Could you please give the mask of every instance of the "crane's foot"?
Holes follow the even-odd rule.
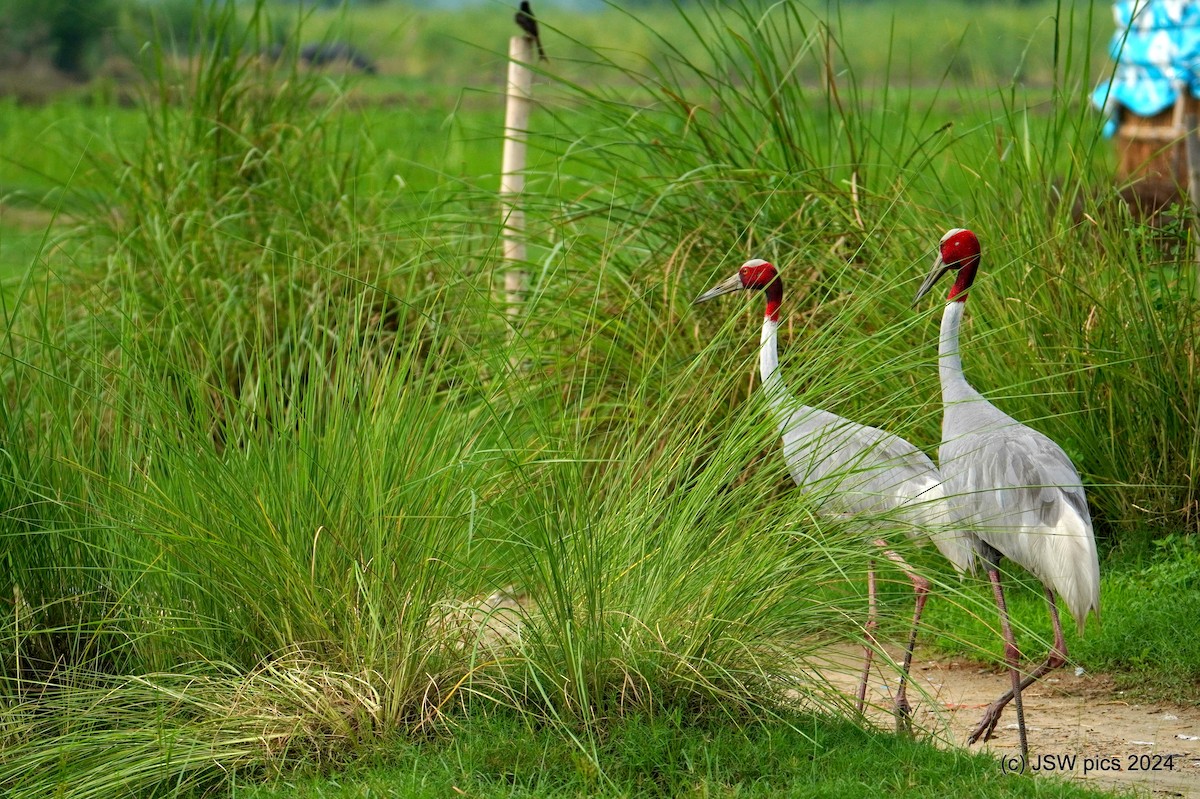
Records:
[[[986,741],[991,739],[1005,706],[1008,702],[994,702],[989,706],[979,724],[967,739],[968,746],[981,740]]]

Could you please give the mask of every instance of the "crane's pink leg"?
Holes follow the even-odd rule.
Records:
[[[1045,591],[1054,628],[1054,644],[1045,661],[1021,681],[1018,687],[1020,692],[1046,674],[1060,667],[1066,663],[1068,655],[1054,592],[1046,586]],[[1011,689],[990,706],[983,720],[968,741],[972,743],[979,739],[986,740],[990,739],[1004,706],[1015,697]]]
[[[874,631],[877,627],[876,612],[876,581],[875,562],[873,558],[869,563],[868,576],[868,621],[865,629],[867,641],[864,647],[865,653],[864,664],[856,696],[856,708],[858,713],[862,715],[864,708],[866,691],[875,645]]]
[[[994,730],[1003,709],[1009,700],[1015,700],[1020,748],[1023,757],[1028,758],[1028,748],[1021,692],[1022,684],[1019,671],[1020,653],[1016,646],[1011,627],[998,571],[995,566],[989,566],[988,573],[1000,615],[1002,631],[1005,643],[1005,656],[1012,682],[1011,692],[995,702],[989,707],[979,725],[968,739],[968,744],[975,743],[986,729],[988,736]]]
[[[895,712],[898,731],[911,729],[911,708],[906,695],[908,678],[918,633],[919,623],[930,588],[929,580],[918,574],[897,552],[886,550],[885,555],[903,569],[913,585],[915,596],[915,606],[913,620],[902,666],[898,689],[895,699]],[[882,547],[887,546],[883,540],[876,540],[875,544]]]

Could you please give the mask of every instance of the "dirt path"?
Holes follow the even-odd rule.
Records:
[[[1140,796],[1200,798],[1200,708],[1128,702],[1104,675],[1077,675],[1070,666],[1052,674],[1023,693],[1031,764],[1057,764],[1056,773],[1111,788],[1135,788]],[[909,693],[915,721],[952,745],[962,746],[982,715],[985,707],[1009,686],[1006,672],[966,660],[940,657],[919,649],[912,668],[914,684]],[[856,690],[861,663],[861,650],[847,646],[831,649],[824,673],[829,682],[851,695]],[[1010,705],[1001,719],[994,739],[973,748],[989,751],[1011,765],[1019,752],[1014,714]],[[867,696],[875,705],[868,717],[885,728],[895,727],[891,712],[891,690],[884,682],[883,672],[875,668]],[[1100,769],[1101,765],[1120,766],[1120,771]],[[887,650],[898,660],[901,651]]]

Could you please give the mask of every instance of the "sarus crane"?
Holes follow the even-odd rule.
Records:
[[[762,258],[746,261],[734,275],[697,297],[696,304],[739,290],[764,291],[767,300],[758,359],[762,384],[781,433],[784,457],[793,481],[819,499],[821,513],[846,518],[871,515],[886,516],[905,527],[911,537],[927,535],[960,573],[974,570],[977,547],[974,536],[955,523],[955,508],[944,498],[941,475],[928,456],[906,440],[879,429],[854,422],[830,412],[799,403],[785,388],[778,369],[778,329],[784,286],[776,268]],[[905,692],[920,618],[930,587],[929,581],[914,570],[879,537],[872,542],[903,569],[915,588],[915,608],[894,705],[898,726],[907,727],[911,711]],[[862,713],[873,651],[870,641],[876,627],[874,560],[868,573],[868,642],[862,674],[856,697],[858,711]]]
[[[1099,612],[1099,563],[1087,501],[1078,472],[1061,448],[1045,435],[1013,419],[982,397],[964,378],[959,351],[959,334],[969,289],[972,285],[982,256],[977,236],[967,229],[951,229],[941,239],[937,257],[913,301],[914,306],[946,272],[957,272],[942,315],[939,348],[939,372],[944,409],[939,464],[947,495],[961,507],[962,520],[970,524],[982,543],[981,554],[998,608],[1012,688],[989,706],[968,741],[989,740],[1008,701],[1015,701],[1021,753],[1027,757],[1028,749],[1021,693],[1025,687],[1067,661],[1067,651],[1058,614],[1056,595],[1062,598],[1075,619],[1081,634],[1090,611]],[[1020,654],[1013,637],[998,570],[1001,557],[1006,557],[1033,573],[1042,582],[1054,628],[1054,643],[1045,661],[1022,680],[1019,670]]]

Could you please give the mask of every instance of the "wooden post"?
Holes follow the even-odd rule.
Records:
[[[1200,219],[1200,137],[1197,130],[1198,119],[1195,113],[1189,113],[1184,116],[1185,136],[1185,146],[1187,178],[1187,190],[1189,195],[1190,205],[1193,212],[1193,231],[1195,231],[1195,226]],[[1196,257],[1200,260],[1200,249]]]
[[[510,38],[505,124],[500,192],[502,223],[502,258],[506,265],[505,280],[506,311],[510,324],[510,336],[515,329],[526,289],[527,275],[523,266],[527,259],[525,240],[525,215],[520,203],[524,188],[524,171],[526,163],[526,135],[532,102],[532,71],[528,66],[534,59],[534,45],[531,38],[521,35]]]
[[[1196,111],[1196,103],[1191,97],[1190,90],[1187,84],[1181,81],[1176,86],[1178,97],[1176,105],[1179,110],[1180,124],[1184,133],[1184,162],[1186,170],[1187,189],[1192,216],[1190,228],[1190,237],[1194,240],[1197,234],[1197,228],[1200,223],[1200,137],[1197,130],[1198,121]],[[1196,247],[1195,258],[1200,263],[1200,247]],[[1198,288],[1200,288],[1200,276],[1197,276]]]

